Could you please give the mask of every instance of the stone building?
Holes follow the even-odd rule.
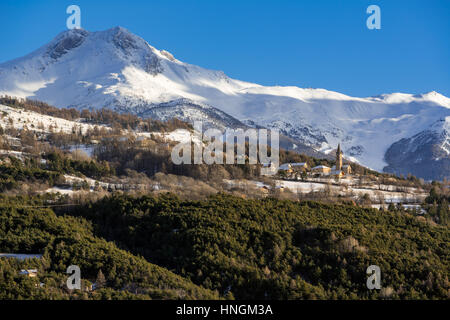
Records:
[[[350,164],[343,164],[343,152],[341,148],[339,143],[338,146],[336,153],[336,165],[331,168],[331,170],[330,174],[339,177],[339,178],[348,175],[352,174],[352,170]]]

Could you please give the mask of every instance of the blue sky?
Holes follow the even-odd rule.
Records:
[[[450,97],[450,0],[391,0],[387,1],[371,0],[297,0],[293,1],[283,0],[232,0],[220,1],[216,0],[100,1],[63,0],[41,1],[1,0],[0,5],[0,37],[2,44],[0,51],[0,63],[26,54],[46,43],[66,28],[66,7],[74,3],[81,7],[83,28],[92,31],[103,30],[119,25],[142,37],[158,49],[166,49],[182,61],[213,69],[221,70],[231,77],[267,85],[290,85],[329,89],[356,96],[369,96],[392,92],[422,93],[434,90]],[[366,26],[366,7],[376,3],[381,9],[381,30],[369,30]]]

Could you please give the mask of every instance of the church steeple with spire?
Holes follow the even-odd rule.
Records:
[[[336,153],[336,167],[335,165],[336,170],[342,170],[342,166],[343,152],[341,150],[340,144],[339,142],[338,147]]]

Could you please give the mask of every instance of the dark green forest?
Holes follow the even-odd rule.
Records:
[[[190,281],[175,274],[162,267],[149,263],[143,258],[120,249],[114,244],[94,235],[92,225],[84,219],[67,216],[57,216],[50,208],[39,208],[43,203],[42,199],[28,199],[27,197],[7,198],[2,197],[0,205],[0,252],[43,253],[42,259],[28,259],[24,261],[8,258],[0,258],[0,299],[217,299],[219,294],[195,285]],[[67,289],[66,282],[68,275],[66,271],[69,265],[79,265],[84,287],[91,283],[99,283],[99,273],[104,274],[104,284],[94,291],[78,290],[71,291]],[[38,277],[30,278],[19,274],[20,269],[38,268]]]
[[[137,197],[115,194],[97,201],[74,206],[39,208],[49,201],[41,197],[2,197],[0,208],[0,252],[42,253],[43,259],[19,262],[13,259],[0,258],[0,294],[3,299],[33,298],[74,299],[218,299],[397,299],[448,299],[449,249],[449,232],[447,227],[423,221],[403,211],[391,212],[363,208],[349,204],[325,204],[308,201],[297,202],[271,198],[252,200],[221,194],[199,201],[180,200],[175,195],[147,196]],[[101,288],[91,292],[68,291],[65,287],[66,269],[71,264],[80,265],[83,281],[101,283]],[[381,290],[368,290],[366,286],[366,268],[374,264],[381,268]],[[25,278],[18,273],[25,266],[39,268],[38,278]],[[104,280],[98,280],[100,270]]]

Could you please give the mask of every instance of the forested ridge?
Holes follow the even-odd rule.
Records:
[[[44,204],[40,199],[29,199],[25,197],[12,198],[2,198],[0,205],[0,252],[43,253],[42,259],[29,259],[22,261],[14,259],[0,258],[0,299],[182,299],[218,299],[218,294],[195,285],[190,281],[174,274],[166,269],[148,262],[143,258],[120,249],[114,243],[95,236],[92,232],[92,225],[84,219],[67,216],[57,216],[50,208],[33,208]],[[71,264],[80,266],[83,282],[83,290],[69,290],[66,285],[67,277],[66,270]],[[30,278],[19,274],[20,269],[38,269],[38,277]],[[93,291],[84,290],[92,283],[97,283],[97,290]],[[104,275],[103,281],[99,279],[99,274]]]
[[[202,286],[225,294],[229,292],[239,299],[256,299],[367,298],[384,297],[413,299],[422,298],[448,298],[448,250],[449,234],[447,227],[431,226],[408,214],[397,212],[386,212],[349,205],[337,205],[273,199],[247,200],[227,195],[216,195],[205,201],[182,201],[172,196],[134,198],[127,196],[115,196],[84,207],[76,212],[92,221],[97,232],[108,239],[114,239],[119,246],[145,257],[150,261],[168,268]],[[384,292],[367,290],[365,268],[373,264],[381,266]]]
[[[0,209],[0,252],[42,253],[43,259],[21,262],[11,259],[0,258],[0,276],[1,298],[48,298],[61,299],[72,298],[95,299],[106,298],[129,299],[133,298],[174,299],[182,298],[199,299],[235,298],[243,299],[449,299],[448,277],[449,237],[448,227],[430,224],[404,212],[385,212],[343,204],[325,204],[309,201],[297,202],[271,198],[252,200],[221,194],[199,201],[181,200],[172,195],[134,197],[127,195],[114,195],[82,205],[50,208],[37,208],[48,202],[42,197],[2,197]],[[80,265],[82,278],[90,283],[97,282],[100,270],[105,279],[103,287],[91,292],[71,292],[65,288],[66,268],[72,264]],[[381,268],[382,290],[368,290],[366,286],[366,268],[374,264]],[[17,273],[25,266],[39,268],[38,279],[25,278]],[[45,283],[42,287],[32,284]]]

